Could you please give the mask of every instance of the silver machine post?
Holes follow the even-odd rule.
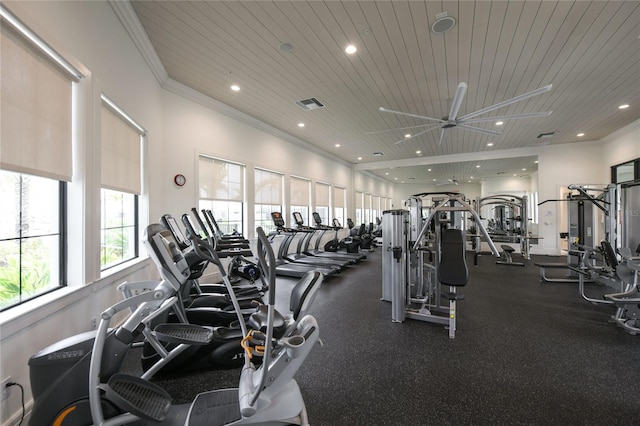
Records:
[[[402,323],[406,318],[442,324],[449,330],[449,337],[454,339],[456,328],[456,301],[464,299],[462,295],[456,293],[456,287],[448,286],[443,290],[438,275],[441,254],[440,245],[442,229],[449,228],[464,230],[466,215],[471,215],[484,239],[488,244],[494,256],[501,257],[474,208],[465,201],[464,195],[456,193],[425,193],[410,197],[404,205],[409,209],[384,211],[382,220],[383,238],[383,260],[382,300],[392,302],[392,321]],[[423,209],[422,196],[432,195],[432,205]],[[449,301],[443,303],[443,298]],[[424,217],[428,210],[428,217]]]

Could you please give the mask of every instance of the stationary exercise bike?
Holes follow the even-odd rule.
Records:
[[[139,294],[113,305],[101,314],[98,330],[58,342],[35,355],[36,362],[30,363],[34,403],[30,425],[84,425],[91,424],[108,426],[130,424],[142,425],[157,422],[167,425],[278,424],[308,424],[304,402],[298,386],[293,377],[312,348],[319,340],[319,329],[314,317],[304,314],[312,301],[322,280],[321,273],[309,273],[296,285],[292,294],[292,308],[294,315],[285,319],[280,327],[275,327],[280,317],[275,310],[275,258],[263,230],[258,228],[259,263],[269,282],[269,305],[254,315],[249,321],[254,331],[249,332],[241,314],[238,318],[247,349],[238,388],[205,392],[198,395],[191,404],[172,405],[169,395],[158,386],[141,378],[120,373],[123,359],[132,343],[154,317],[178,302],[175,294],[179,290],[164,277],[152,291]],[[162,333],[169,338],[182,343],[172,351],[207,340],[208,328],[188,325],[165,325]],[[189,269],[186,263],[169,241],[159,232],[147,235],[163,247],[162,257],[173,260],[171,267]],[[251,353],[258,349],[251,344],[254,338],[261,343],[264,362],[257,368],[251,361]],[[214,250],[203,241],[199,241],[197,247],[215,263],[219,263]],[[110,329],[111,320],[130,309],[135,310],[120,326]],[[222,270],[224,284],[231,290],[231,284]],[[239,312],[238,301],[230,290],[234,304]]]

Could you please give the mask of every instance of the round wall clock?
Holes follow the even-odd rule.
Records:
[[[185,176],[181,174],[177,174],[174,178],[174,183],[179,186],[181,186],[185,185],[186,181],[186,180]]]

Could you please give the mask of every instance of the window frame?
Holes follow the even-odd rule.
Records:
[[[67,287],[68,283],[67,279],[68,275],[67,265],[68,253],[66,249],[68,236],[67,233],[67,182],[46,177],[32,175],[27,173],[21,173],[8,170],[2,170],[2,171],[16,174],[20,180],[20,187],[23,188],[23,177],[26,175],[57,182],[58,194],[58,213],[57,228],[58,232],[54,234],[22,236],[22,226],[20,226],[20,231],[18,236],[14,238],[9,238],[2,241],[19,241],[19,256],[22,260],[23,246],[23,240],[34,238],[58,235],[58,241],[57,247],[58,261],[57,268],[59,272],[57,282],[48,289],[26,298],[22,297],[22,263],[20,260],[20,268],[19,272],[20,276],[18,299],[16,302],[0,307],[0,313],[30,301]],[[18,215],[22,225],[23,212],[22,208],[23,204],[20,199]]]
[[[120,191],[113,190],[102,187],[100,189],[101,211],[104,207],[102,203],[103,199],[103,191],[107,191],[116,192],[125,195],[129,195],[133,196],[133,214],[134,222],[133,227],[134,233],[133,256],[128,258],[123,258],[118,262],[105,265],[102,264],[102,255],[103,247],[102,234],[110,229],[118,229],[123,230],[131,227],[129,226],[111,227],[107,228],[103,226],[102,220],[100,226],[100,271],[101,275],[107,273],[111,270],[136,259],[140,258],[140,253],[139,249],[140,245],[140,219],[139,215],[140,211],[139,206],[139,195]],[[102,219],[102,213],[100,215]]]
[[[245,164],[225,159],[204,153],[197,153],[196,158],[198,169],[197,173],[198,179],[198,192],[197,197],[199,209],[202,209],[203,203],[209,203],[213,208],[213,203],[227,203],[227,212],[230,203],[239,203],[240,207],[240,226],[238,231],[243,235],[247,235],[246,205],[247,167]],[[201,193],[203,184],[200,166],[201,156],[214,161],[238,167],[241,175],[241,199],[210,197],[203,198]],[[225,220],[214,214],[215,219],[223,232],[226,226],[231,223],[235,223],[235,221]],[[229,194],[229,186],[227,186],[227,194]],[[212,212],[215,209],[211,208]]]

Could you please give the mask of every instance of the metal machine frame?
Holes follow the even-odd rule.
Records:
[[[418,194],[410,197],[406,204],[410,210],[390,210],[383,212],[383,265],[382,300],[392,302],[392,322],[403,322],[406,318],[441,324],[448,328],[450,338],[454,338],[456,329],[456,302],[463,299],[463,295],[456,293],[456,287],[448,286],[448,291],[442,288],[438,275],[441,254],[440,245],[442,228],[454,224],[464,224],[463,215],[468,212],[476,221],[478,228],[489,245],[494,256],[501,257],[486,230],[482,225],[474,208],[465,201],[463,194],[444,192]],[[430,215],[425,221],[422,216],[422,197],[428,195],[437,195],[431,198],[434,204],[430,209]],[[449,300],[445,304],[443,298]]]

